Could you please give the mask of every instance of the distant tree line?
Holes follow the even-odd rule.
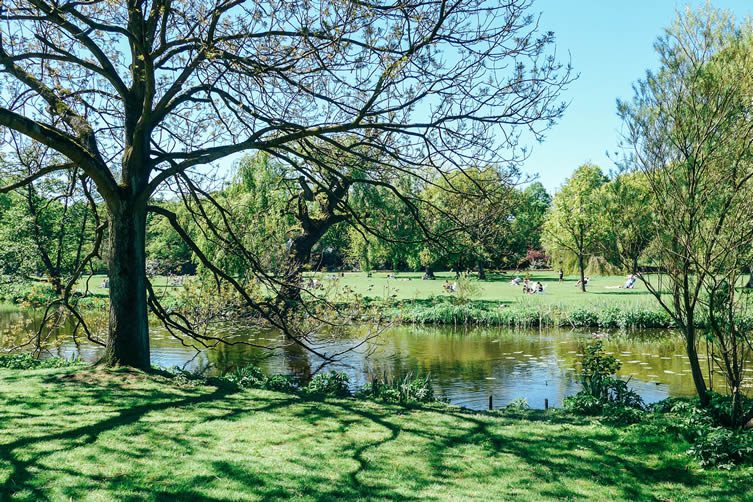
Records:
[[[390,188],[354,178],[334,196],[329,186],[325,191],[318,188],[333,183],[322,173],[315,173],[308,179],[265,154],[244,157],[239,161],[232,183],[216,194],[230,210],[235,221],[255,230],[245,235],[244,241],[271,274],[291,270],[362,270],[424,271],[428,279],[438,270],[476,270],[483,276],[487,269],[528,267],[534,259],[539,267],[547,264],[540,249],[542,227],[551,199],[541,183],[522,184],[518,173],[490,166],[468,168],[442,178],[397,176]],[[147,261],[160,273],[178,273],[189,269],[195,259],[171,226],[156,222],[148,227]],[[212,248],[211,241],[202,242],[198,225],[191,230],[206,252],[218,258],[224,250]],[[177,202],[163,201],[163,205],[184,213]],[[243,263],[227,263],[238,274]]]

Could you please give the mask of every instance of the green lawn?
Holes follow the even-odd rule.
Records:
[[[522,293],[522,287],[510,284],[511,279],[517,274],[510,272],[503,275],[490,274],[490,279],[485,281],[472,280],[478,287],[478,294],[472,299],[509,303],[579,306],[599,305],[634,306],[656,306],[655,301],[639,281],[633,290],[617,289],[625,280],[624,276],[591,277],[587,293],[583,293],[576,285],[577,277],[567,275],[564,282],[560,283],[556,272],[542,271],[538,272],[534,271],[529,274],[532,281],[541,281],[545,288],[544,294],[530,295]],[[443,285],[446,280],[455,281],[454,272],[439,272],[436,279],[431,281],[421,280],[423,273],[398,273],[395,278],[388,278],[388,273],[374,273],[369,279],[366,273],[345,273],[344,277],[334,274],[338,278],[334,281],[326,279],[333,274],[322,273],[316,274],[325,286],[334,283],[333,287],[340,290],[346,287],[361,295],[382,298],[394,295],[400,300],[425,299],[434,296],[451,296],[444,291]]]
[[[0,409],[0,499],[37,500],[243,500],[268,499],[331,500],[336,498],[422,500],[536,500],[561,499],[626,500],[753,500],[749,487],[753,468],[739,468],[731,471],[701,470],[684,452],[688,443],[646,426],[617,429],[592,421],[541,412],[496,417],[441,408],[419,410],[352,400],[307,401],[293,395],[255,390],[238,391],[206,385],[178,385],[174,380],[133,372],[80,368],[25,371],[0,370],[0,393],[5,401]]]
[[[591,277],[587,293],[582,293],[576,285],[577,277],[567,275],[564,282],[559,282],[556,272],[541,271],[529,273],[532,281],[541,281],[545,287],[545,293],[534,295],[523,294],[521,286],[514,286],[509,282],[516,274],[523,278],[525,273],[490,274],[490,280],[472,282],[478,286],[478,293],[471,299],[507,303],[515,303],[537,305],[554,305],[571,307],[604,305],[653,307],[657,304],[639,281],[633,291],[615,288],[624,283],[625,278],[621,276]],[[340,296],[346,289],[370,298],[386,298],[394,295],[398,300],[427,299],[436,296],[451,297],[443,288],[445,280],[456,281],[453,272],[438,272],[434,281],[421,280],[422,272],[397,273],[395,278],[388,278],[389,272],[377,272],[368,277],[366,273],[348,272],[343,275],[323,273],[308,273],[306,277],[316,277],[333,295]],[[151,279],[158,293],[170,294],[178,287],[165,276],[157,276]],[[89,291],[96,295],[105,296],[109,293],[101,286],[105,276],[97,275],[89,278]],[[79,290],[84,288],[83,279],[79,284]]]
[[[86,290],[88,285],[89,293],[99,296],[105,297],[109,295],[109,289],[102,287],[107,275],[93,275],[92,277],[86,276],[79,280],[77,284],[77,290],[82,291]],[[149,278],[157,293],[170,293],[176,290],[179,286],[170,278],[166,276],[154,276]]]

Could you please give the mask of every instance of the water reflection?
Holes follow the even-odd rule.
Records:
[[[343,356],[341,361],[328,367],[347,372],[354,387],[366,385],[372,375],[431,375],[436,394],[445,396],[453,403],[476,409],[486,408],[490,394],[498,407],[520,397],[525,397],[532,407],[542,408],[546,398],[552,406],[561,406],[564,397],[578,391],[575,370],[584,345],[592,337],[588,334],[555,329],[542,331],[516,331],[501,329],[480,329],[470,330],[405,326],[393,328],[372,342]],[[308,377],[322,362],[298,346],[292,344],[273,352],[237,343],[242,341],[280,345],[282,337],[274,331],[235,330],[232,339],[237,345],[222,345],[203,351],[184,345],[155,326],[152,337],[152,363],[157,366],[215,373],[252,362],[272,373],[285,373]],[[694,395],[688,360],[677,337],[633,334],[608,337],[604,348],[622,361],[621,376],[631,379],[631,384],[648,403],[671,396]],[[92,362],[100,356],[101,348],[87,341],[73,342],[62,327],[58,343],[48,349],[50,354],[65,357],[76,356]],[[33,320],[21,312],[0,312],[1,343],[7,347],[21,330],[34,327]],[[321,341],[329,352],[341,350],[359,338],[359,329],[354,329],[351,340],[344,339]],[[752,372],[745,385],[753,385]]]

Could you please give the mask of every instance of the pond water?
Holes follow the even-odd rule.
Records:
[[[338,363],[329,365],[326,369],[341,370],[348,374],[354,387],[365,385],[373,375],[430,375],[436,393],[449,399],[452,403],[475,409],[486,409],[489,396],[493,396],[495,407],[504,405],[517,398],[525,398],[531,407],[543,409],[546,398],[551,406],[561,406],[564,397],[578,392],[576,370],[584,345],[593,338],[592,334],[559,329],[542,330],[468,329],[433,327],[402,326],[392,328],[358,349],[343,355]],[[321,361],[296,346],[289,346],[271,351],[252,347],[237,342],[255,342],[266,345],[282,342],[280,335],[270,331],[240,330],[230,338],[236,345],[222,345],[201,351],[185,345],[156,326],[152,331],[151,354],[153,365],[168,368],[176,367],[213,373],[252,362],[271,373],[309,375],[319,367]],[[630,385],[649,403],[671,396],[688,396],[694,393],[689,364],[679,337],[657,332],[613,334],[604,339],[605,349],[622,361],[621,376],[630,379]],[[46,354],[70,358],[75,356],[87,361],[95,361],[101,353],[100,347],[84,340],[74,343],[63,326],[57,342],[47,347]],[[0,310],[0,346],[8,347],[34,326],[33,317],[27,312]],[[321,339],[320,346],[330,353],[346,348],[362,338],[362,330],[354,329],[350,339]],[[753,385],[753,371],[745,382],[748,392]]]

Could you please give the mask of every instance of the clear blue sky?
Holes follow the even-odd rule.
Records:
[[[555,191],[577,166],[587,161],[595,162],[608,172],[615,167],[605,153],[615,151],[618,145],[620,122],[616,114],[616,99],[632,97],[632,84],[644,75],[646,70],[655,67],[658,61],[653,48],[654,41],[673,20],[676,11],[688,5],[695,6],[703,5],[705,1],[649,0],[615,1],[611,0],[535,0],[533,10],[541,13],[541,28],[555,32],[557,50],[561,58],[567,58],[569,53],[574,70],[581,76],[562,97],[570,103],[562,120],[548,132],[544,143],[533,145],[533,152],[524,167],[524,172],[539,175],[539,179],[549,191]],[[713,0],[711,6],[732,10],[739,19],[753,14],[753,0]]]

